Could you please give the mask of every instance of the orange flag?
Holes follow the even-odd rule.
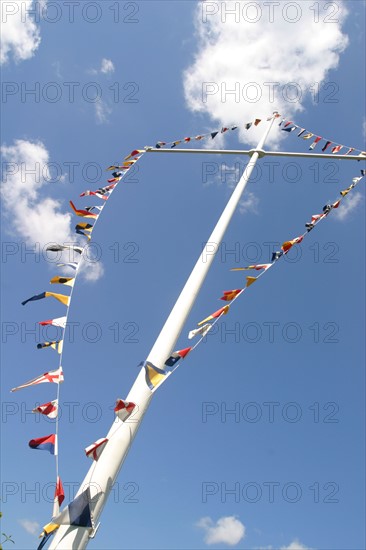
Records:
[[[215,312],[197,324],[200,326],[209,321],[216,318],[220,317],[220,316],[228,313],[230,306],[228,305],[226,305]]]
[[[230,301],[232,300],[241,293],[243,289],[234,289],[236,290],[223,291],[223,296],[219,299],[226,301]]]

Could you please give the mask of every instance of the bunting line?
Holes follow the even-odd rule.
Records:
[[[338,154],[341,150],[345,150],[344,155],[348,155],[354,152],[359,154],[361,158],[366,157],[366,151],[335,142],[334,140],[330,140],[322,137],[318,134],[301,127],[294,122],[284,117],[278,113],[275,114],[265,120],[268,121],[275,117],[276,119],[282,117],[279,125],[282,131],[289,133],[299,130],[301,131],[296,135],[305,140],[309,140],[314,137],[314,141],[310,145],[309,150],[314,150],[318,143],[323,139],[325,143],[321,151],[324,152],[332,145],[331,154]],[[254,121],[246,123],[242,125],[238,124],[233,126],[223,127],[220,130],[212,131],[194,136],[186,137],[173,141],[168,142],[160,141],[156,142],[155,148],[173,148],[180,144],[185,145],[194,141],[200,141],[204,139],[215,139],[215,137],[228,131],[233,131],[242,128],[248,130],[253,126],[258,126],[262,121],[262,119],[255,119]],[[145,146],[145,150],[150,148]]]
[[[53,297],[66,307],[66,314],[61,317],[38,322],[42,326],[52,325],[61,328],[62,335],[59,339],[49,342],[44,342],[37,345],[38,350],[50,347],[58,352],[59,358],[58,369],[47,373],[11,390],[15,391],[33,385],[45,382],[56,382],[57,389],[56,398],[35,408],[33,412],[45,415],[55,420],[55,433],[47,436],[32,439],[28,445],[33,449],[45,449],[55,456],[56,473],[55,494],[53,517],[59,513],[59,508],[64,498],[62,483],[59,473],[59,454],[58,450],[59,434],[59,418],[58,409],[60,401],[60,384],[63,380],[63,345],[69,312],[76,281],[79,274],[85,248],[89,242],[106,204],[118,185],[141,158],[149,147],[142,149],[135,149],[120,162],[109,166],[106,170],[111,172],[106,184],[93,191],[87,190],[81,193],[79,197],[95,197],[105,202],[101,205],[95,205],[79,208],[70,199],[70,207],[75,215],[89,221],[76,223],[75,233],[86,238],[84,245],[76,241],[72,244],[51,244],[46,249],[52,252],[73,252],[74,258],[66,262],[59,263],[57,267],[67,267],[74,270],[73,276],[55,276],[50,280],[50,284],[61,284],[72,288],[69,296],[48,291],[33,296],[22,302],[23,305],[49,297]],[[294,245],[302,242],[303,238],[334,209],[338,208],[340,203],[365,175],[364,169],[359,177],[353,178],[352,183],[348,188],[340,192],[341,198],[324,206],[322,213],[313,215],[310,221],[306,223],[306,231],[301,235],[283,243],[280,250],[274,252],[270,263],[253,265],[241,268],[233,268],[233,271],[256,270],[260,272],[255,277],[247,275],[244,288],[223,291],[221,300],[228,303],[198,323],[198,328],[191,330],[188,336],[189,340],[199,336],[195,345],[171,353],[165,362],[165,369],[159,369],[146,360],[143,364],[146,374],[146,382],[151,391],[155,391],[176,369],[185,358],[200,345],[209,332],[220,320],[222,316],[227,314],[234,303],[249,287],[268,271],[282,256],[287,254]],[[355,152],[362,158],[366,158],[366,152],[324,138],[282,117],[278,127],[290,134],[299,129],[298,137],[307,140],[312,140],[308,150],[313,150],[323,140],[322,152],[330,148],[332,154],[337,154],[343,150],[345,156]],[[218,130],[169,142],[157,141],[156,148],[173,148],[178,145],[206,139],[214,139],[220,134],[239,129],[239,125],[225,126]],[[132,411],[134,405],[119,399],[118,416],[124,421]],[[90,455],[97,458],[107,442],[105,438],[97,441],[99,452],[92,444]],[[261,119],[257,118],[242,125],[247,130],[262,123]],[[282,116],[275,112],[267,121]],[[45,537],[52,533],[46,530],[42,533]],[[103,446],[99,445],[102,440]]]
[[[322,214],[313,215],[310,222],[305,224],[306,230],[303,234],[293,239],[283,243],[280,250],[272,253],[272,263],[251,265],[246,267],[236,268],[232,268],[231,271],[235,271],[256,270],[261,272],[256,277],[246,276],[246,284],[244,288],[225,291],[220,299],[230,302],[230,307],[238,300],[245,290],[261,277],[282,257],[287,254],[294,244],[300,244],[310,231],[328,216],[331,211],[338,208],[341,202],[366,174],[366,170],[361,170],[361,176],[352,179],[352,183],[344,190],[340,191],[341,199],[337,199],[332,203],[324,205]],[[227,305],[215,312],[198,323],[198,328],[189,332],[188,338],[190,339],[199,334],[200,338],[194,347],[188,348],[190,353],[198,347],[208,333],[220,320],[222,316],[228,313],[229,306]],[[174,369],[171,371],[165,371],[166,375],[165,379],[160,381],[158,388],[164,380],[176,370],[186,355],[180,356],[180,351],[172,353],[173,357],[178,355],[177,361],[174,364]],[[209,323],[210,319],[214,322]],[[168,365],[166,360],[165,365]]]

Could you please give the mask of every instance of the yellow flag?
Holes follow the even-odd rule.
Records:
[[[69,306],[70,301],[70,297],[62,294],[59,294],[51,292],[45,292],[45,296],[48,297],[53,297],[64,305]]]
[[[206,323],[206,322],[219,317],[224,314],[227,314],[229,310],[230,306],[228,305],[226,305],[215,312],[197,324],[200,326]]]
[[[247,276],[246,278],[247,284],[246,282],[246,287],[248,287],[256,281],[257,279],[258,278],[254,277]]]
[[[53,523],[51,522],[49,523],[43,527],[43,531],[39,537],[40,538],[53,532],[59,528],[60,526],[59,524]]]
[[[75,279],[74,277],[68,277],[54,276],[50,281],[51,284],[62,284],[73,287]]]

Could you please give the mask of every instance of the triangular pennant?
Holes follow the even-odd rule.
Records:
[[[224,315],[228,313],[230,306],[228,305],[225,306],[216,311],[206,318],[198,323],[198,326],[200,326],[213,319],[218,318],[222,315]]]
[[[235,290],[223,291],[223,295],[220,299],[224,301],[231,301],[235,298],[241,293],[243,289],[233,289]]]
[[[247,276],[246,279],[246,288],[248,287],[256,281],[258,279],[255,277]]]
[[[85,452],[87,457],[91,458],[96,461],[98,460],[104,449],[109,439],[105,438],[100,438],[102,439],[99,439],[91,445],[85,448]]]
[[[193,348],[189,347],[172,353],[169,358],[165,361],[165,365],[169,367],[172,367],[181,360],[183,360],[191,350]]]
[[[131,415],[134,410],[136,406],[135,403],[129,402],[126,401],[121,399],[117,399],[116,404],[114,411],[121,421],[126,421],[129,416]]]

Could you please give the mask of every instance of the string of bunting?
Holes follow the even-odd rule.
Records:
[[[299,130],[297,137],[307,140],[314,139],[309,148],[309,150],[314,150],[317,145],[324,141],[322,152],[325,152],[331,145],[331,154],[339,154],[341,150],[345,150],[344,155],[349,155],[352,153],[359,153],[360,157],[366,157],[366,152],[355,148],[344,145],[320,136],[314,132],[310,131],[277,113],[272,116],[267,118],[266,121],[269,121],[273,118],[281,118],[279,125],[282,131],[289,133]],[[223,134],[229,131],[233,131],[239,129],[242,125],[232,125],[234,126],[223,127],[219,130],[213,131],[207,133],[189,137],[185,137],[171,142],[158,141],[155,146],[155,148],[174,148],[178,145],[182,144],[184,145],[193,141],[200,141],[204,139],[215,139],[217,135]],[[256,118],[255,120],[244,124],[243,126],[247,131],[253,126],[258,126],[263,120]]]
[[[59,355],[58,368],[45,373],[12,389],[12,393],[31,386],[46,383],[56,383],[56,395],[54,399],[36,407],[32,412],[43,415],[55,420],[55,429],[53,434],[35,438],[29,441],[29,447],[38,450],[46,450],[55,456],[56,476],[52,521],[43,528],[39,550],[43,547],[60,525],[79,525],[93,530],[94,526],[88,489],[71,501],[69,505],[60,512],[60,508],[65,498],[64,490],[59,473],[59,458],[58,447],[59,423],[60,384],[64,382],[63,363],[63,345],[70,307],[77,277],[80,272],[84,250],[91,238],[94,229],[108,200],[119,183],[142,157],[148,147],[144,149],[135,149],[119,163],[110,166],[106,169],[112,172],[105,185],[93,191],[85,190],[79,197],[96,197],[104,202],[100,205],[96,205],[79,208],[70,200],[70,206],[75,216],[89,220],[78,222],[75,227],[75,233],[86,238],[85,243],[63,244],[49,244],[46,251],[64,254],[68,253],[68,258],[60,261],[56,266],[73,270],[73,276],[56,275],[50,280],[50,284],[59,284],[71,289],[69,295],[45,291],[35,295],[23,301],[21,305],[51,297],[66,307],[65,315],[38,322],[42,327],[53,326],[59,328],[59,336],[54,340],[37,343],[37,349],[54,349]],[[306,225],[306,230],[302,235],[283,243],[281,249],[273,253],[270,263],[253,265],[240,268],[234,268],[233,271],[250,270],[262,271],[255,277],[247,276],[245,287],[224,291],[221,300],[231,303],[222,307],[198,323],[196,328],[189,332],[188,339],[199,337],[195,345],[174,352],[166,359],[163,370],[146,361],[140,364],[145,368],[145,379],[147,385],[153,393],[176,369],[184,358],[198,347],[208,333],[222,317],[228,313],[232,305],[243,293],[296,244],[301,243],[305,236],[334,209],[338,208],[340,203],[366,174],[362,169],[360,177],[353,178],[352,183],[348,188],[340,192],[341,198],[324,206],[321,214],[314,215]],[[230,126],[217,131],[186,138],[169,143],[157,142],[156,147],[175,147],[181,143],[188,143],[194,140],[198,141],[210,137],[214,139],[218,134],[237,129],[239,126]],[[118,398],[114,410],[119,419],[124,423],[134,411],[136,404]],[[101,438],[85,449],[86,456],[97,461],[108,442],[108,438]],[[298,136],[307,139],[316,136],[310,150],[315,148],[322,138],[302,128]],[[282,118],[279,124],[285,131],[290,133],[300,127],[288,120]],[[332,153],[339,152],[344,146],[326,139],[323,151],[333,144]],[[245,124],[247,130],[262,123],[260,118]],[[366,153],[354,148],[348,148],[347,155],[356,150],[362,158]],[[276,113],[266,120],[282,116]]]
[[[220,299],[231,303],[222,307],[197,323],[198,328],[191,330],[188,335],[189,340],[199,335],[200,337],[195,346],[176,351],[165,361],[165,369],[159,369],[151,363],[146,361],[139,364],[145,367],[145,376],[146,382],[153,393],[176,369],[179,365],[181,361],[199,345],[207,334],[220,319],[224,315],[228,314],[230,309],[233,304],[246,290],[269,270],[282,257],[286,255],[295,244],[300,244],[307,235],[323,220],[335,209],[338,209],[342,201],[366,174],[366,170],[361,170],[361,175],[353,178],[351,184],[345,189],[340,192],[341,197],[328,204],[324,205],[321,213],[312,215],[310,221],[305,224],[305,232],[290,240],[285,241],[279,250],[272,253],[271,261],[268,263],[251,265],[244,267],[240,267],[232,268],[231,271],[240,271],[255,270],[261,272],[256,276],[246,276],[245,287],[236,289],[225,290]]]

